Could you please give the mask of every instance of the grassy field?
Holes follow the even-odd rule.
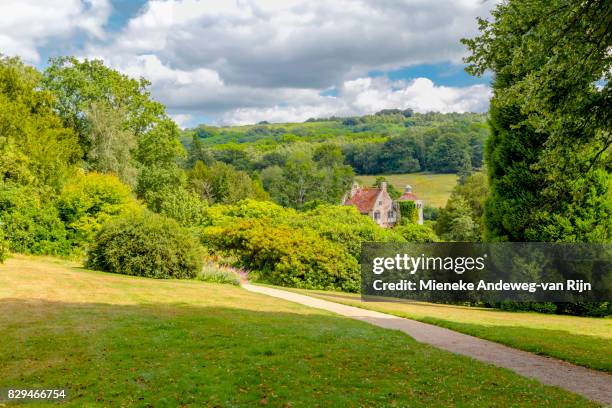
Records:
[[[403,174],[383,175],[387,180],[391,184],[402,193],[407,183],[413,187],[413,191],[420,199],[424,200],[424,204],[435,207],[444,207],[458,178],[456,174],[413,173],[408,174]],[[357,176],[358,183],[365,185],[371,185],[379,175],[371,176]]]
[[[508,345],[512,347],[557,358],[580,365],[604,371],[612,372],[612,319],[580,317],[534,313],[524,313],[508,312],[492,309],[468,307],[420,302],[361,302],[360,295],[347,293],[290,289],[302,293],[306,293],[324,299],[387,313],[437,325],[482,338]]]
[[[559,407],[591,406],[589,402],[577,396],[527,379],[510,372],[419,344],[400,332],[386,330],[280,300],[247,292],[237,286],[188,281],[164,281],[94,272],[60,261],[16,256],[0,267],[0,387],[67,387],[72,397],[62,406],[263,406],[286,407],[347,406],[492,406]],[[28,406],[47,406],[29,402]]]

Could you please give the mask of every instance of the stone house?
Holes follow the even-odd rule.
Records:
[[[399,220],[399,205],[392,200],[387,190],[387,182],[382,182],[380,188],[374,187],[360,187],[358,183],[354,182],[350,192],[345,195],[342,201],[342,205],[351,205],[356,207],[360,213],[367,215],[375,221],[379,225],[384,228],[390,228],[397,224]]]

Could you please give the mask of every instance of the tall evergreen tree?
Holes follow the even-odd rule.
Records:
[[[491,194],[486,204],[487,238],[493,240],[528,241],[610,241],[612,236],[611,160],[609,147],[612,143],[610,93],[612,31],[609,23],[612,18],[612,2],[605,0],[574,1],[568,0],[534,1],[524,0],[511,0],[500,3],[492,12],[493,21],[479,20],[481,35],[473,39],[463,40],[472,53],[467,59],[469,72],[479,76],[489,69],[495,74],[490,112],[491,136],[487,144],[485,154],[490,181]]]

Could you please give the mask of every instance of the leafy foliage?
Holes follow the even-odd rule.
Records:
[[[259,278],[267,282],[305,288],[334,289],[356,291],[360,280],[358,262],[361,252],[361,243],[365,241],[403,241],[403,237],[394,231],[382,229],[369,218],[362,216],[354,207],[344,206],[320,205],[310,210],[300,212],[290,208],[284,208],[273,203],[246,200],[233,205],[215,205],[208,209],[209,225],[203,229],[201,238],[204,245],[214,250],[238,257],[240,265],[259,274]]]
[[[265,168],[261,174],[262,183],[274,201],[282,205],[300,209],[304,207],[305,203],[316,200],[329,203],[339,203],[342,196],[348,189],[353,179],[354,174],[350,167],[341,164],[338,150],[328,150],[326,157],[319,149],[314,156],[318,161],[314,160],[308,151],[298,151],[291,154],[286,160],[283,166],[274,166]]]
[[[468,242],[481,240],[484,232],[484,210],[485,202],[489,191],[486,177],[484,173],[478,172],[469,176],[455,186],[447,204],[439,213],[436,224],[436,232],[443,238],[450,241]]]
[[[97,104],[101,104],[109,109],[122,111],[126,116],[124,124],[126,130],[139,137],[150,129],[152,124],[164,119],[165,114],[163,105],[150,99],[150,94],[147,88],[150,84],[143,78],[136,80],[105,66],[102,61],[85,59],[81,61],[74,57],[53,57],[44,73],[43,87],[54,94],[56,98],[56,110],[67,126],[75,130],[79,136],[80,143],[87,159],[91,147],[90,124],[87,113]]]
[[[610,107],[610,82],[612,70],[612,57],[609,51],[612,35],[609,29],[610,3],[605,1],[574,2],[567,0],[532,2],[524,0],[511,0],[498,5],[492,12],[493,21],[480,20],[480,36],[464,41],[472,53],[467,59],[470,73],[481,74],[488,68],[495,73],[494,92],[490,110],[492,134],[485,151],[490,180],[491,195],[486,205],[487,237],[491,240],[609,242],[612,236],[612,204],[609,148],[612,143]]]
[[[415,202],[411,201],[399,201],[399,207],[401,216],[400,221],[400,225],[415,224],[418,220],[418,211]]]
[[[130,188],[113,175],[96,173],[88,173],[80,175],[64,186],[55,204],[58,210],[59,217],[66,226],[69,238],[76,244],[85,245],[92,240],[103,224],[112,218],[118,216],[134,216],[142,212],[142,208],[132,195]]]
[[[126,119],[125,109],[114,109],[103,103],[94,102],[86,112],[88,138],[90,145],[86,167],[91,170],[103,173],[114,173],[124,182],[132,186],[136,184],[137,169],[131,153],[136,147],[136,135],[124,126]]]
[[[25,66],[19,59],[0,57],[0,180],[40,186],[47,185],[57,189],[65,177],[69,176],[75,163],[79,160],[81,152],[74,132],[64,126],[53,110],[53,94],[40,90],[40,74],[33,68]]]
[[[207,167],[202,161],[198,161],[195,166],[188,174],[188,187],[201,198],[211,203],[233,203],[248,198],[263,200],[269,198],[258,180],[251,179],[248,173],[234,169],[231,165],[219,162]]]
[[[209,154],[203,155],[232,165],[241,170],[254,171],[276,166],[284,167],[288,151],[314,153],[313,158],[317,162],[326,154],[336,155],[330,162],[338,162],[338,148],[342,151],[344,163],[350,165],[357,174],[371,174],[413,172],[425,170],[436,172],[456,172],[464,169],[481,167],[484,141],[488,133],[484,115],[468,113],[464,114],[414,113],[407,116],[388,109],[373,115],[350,118],[311,119],[303,123],[261,124],[251,126],[227,127],[200,126],[183,131],[182,139],[185,144],[194,146],[192,150],[201,154],[207,147]],[[446,156],[454,159],[451,167],[443,161]],[[327,158],[322,163],[322,167],[332,167]]]
[[[358,290],[358,265],[354,259],[347,254],[340,245],[322,239],[312,230],[295,230],[285,226],[272,226],[260,220],[251,220],[223,228],[215,227],[207,228],[203,238],[215,247],[230,251],[238,257],[242,266],[259,273],[261,279],[275,284],[306,288],[333,289],[352,291]]]
[[[194,278],[202,266],[202,256],[199,245],[187,230],[183,228],[174,220],[152,213],[144,213],[143,215],[118,218],[105,224],[98,234],[88,256],[87,266],[96,269],[116,273],[157,278]]]
[[[425,225],[419,225],[414,223],[412,224],[405,224],[398,226],[394,229],[406,242],[423,243],[437,242],[440,240],[436,235],[432,229]]]
[[[207,219],[206,216],[207,203],[200,198],[196,193],[181,187],[173,189],[169,188],[149,194],[149,199],[148,208],[155,212],[174,219],[179,222],[182,226],[189,227],[195,227],[204,225]]]
[[[71,251],[71,243],[68,237],[68,233],[53,202],[49,199],[50,191],[42,191],[32,186],[22,186],[14,184],[0,183],[0,226],[11,250],[15,252],[35,254],[68,255]]]
[[[10,254],[10,250],[8,241],[5,239],[3,230],[1,228],[0,230],[0,263],[2,263],[8,258]]]

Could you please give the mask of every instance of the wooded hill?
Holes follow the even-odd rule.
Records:
[[[320,119],[310,119],[302,123],[287,123],[271,124],[263,121],[255,125],[221,127],[202,125],[182,131],[183,144],[191,151],[190,158],[192,162],[199,160],[206,162],[221,161],[242,170],[257,171],[273,166],[283,166],[287,158],[297,151],[312,152],[322,145],[331,144],[341,149],[344,164],[350,165],[357,174],[405,173],[423,171],[446,173],[467,172],[474,168],[480,168],[483,163],[483,147],[488,131],[485,114],[471,113],[415,113],[411,110],[387,109],[374,114],[356,117],[335,117]]]

